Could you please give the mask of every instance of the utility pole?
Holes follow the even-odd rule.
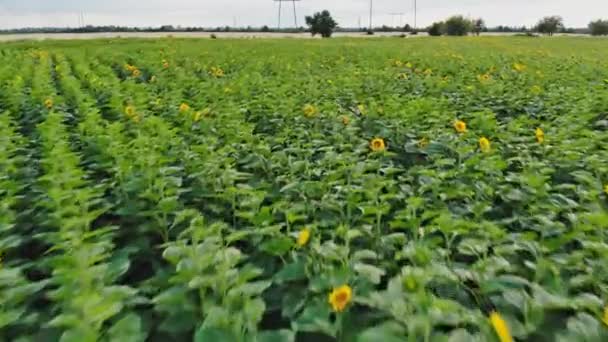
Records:
[[[373,0],[370,0],[370,4],[369,21],[369,31],[371,32],[373,30],[372,21],[373,5]]]
[[[414,29],[418,28],[417,27],[417,0],[414,0]]]
[[[297,21],[296,4],[296,0],[292,0],[293,7],[294,21],[295,27],[297,30],[298,26]]]

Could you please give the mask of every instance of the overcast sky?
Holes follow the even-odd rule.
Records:
[[[272,0],[0,0],[0,28],[11,28],[39,26],[78,26],[78,13],[84,12],[85,23],[94,25],[150,26],[171,25],[208,27],[230,25],[246,26],[277,25],[278,3]],[[534,25],[540,17],[548,15],[562,15],[567,26],[584,27],[591,20],[603,17],[608,19],[608,0],[418,0],[418,26],[424,26],[453,14],[484,18],[489,26],[504,25]],[[299,25],[303,24],[304,16],[323,9],[328,9],[342,27],[356,27],[360,23],[365,27],[369,22],[369,0],[302,0],[296,3]],[[373,0],[373,25],[414,24],[414,0]],[[292,2],[284,2],[282,14],[283,26],[294,26]],[[390,13],[405,13],[402,17]]]

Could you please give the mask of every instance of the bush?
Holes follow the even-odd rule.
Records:
[[[445,34],[452,36],[464,36],[468,34],[472,29],[472,25],[471,21],[470,21],[459,15],[460,16],[453,16],[448,19],[445,23]]]
[[[606,35],[608,35],[608,20],[604,20],[598,19],[598,20],[590,22],[588,26],[591,34],[595,36]]]
[[[306,24],[309,26],[311,34],[314,36],[320,33],[323,38],[328,38],[332,36],[333,30],[337,27],[337,23],[331,16],[329,11],[325,10],[324,11],[315,13],[312,17],[310,16],[306,16]]]
[[[551,36],[555,33],[563,29],[564,25],[563,24],[563,19],[559,16],[551,16],[543,18],[539,21],[536,27],[536,31]]]
[[[445,24],[442,22],[434,22],[428,29],[428,34],[431,36],[441,36],[444,32],[444,28]]]

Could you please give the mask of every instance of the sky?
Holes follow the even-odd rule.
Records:
[[[79,27],[79,13],[84,12],[84,22],[89,25],[152,26],[169,25],[214,27],[219,26],[266,26],[277,27],[278,2],[271,0],[0,0],[0,28],[43,27]],[[544,15],[561,15],[568,27],[586,27],[589,21],[603,17],[608,19],[608,0],[417,0],[417,26],[423,27],[454,14],[484,18],[488,26],[506,25],[513,26],[532,26]],[[298,26],[304,26],[304,16],[323,9],[329,10],[341,27],[369,26],[369,12],[370,0],[301,0],[296,3]],[[414,0],[373,0],[373,13],[372,20],[374,25],[401,25],[414,23]],[[292,2],[282,2],[282,27],[294,27],[294,20]],[[390,15],[394,13],[403,13],[403,15]]]

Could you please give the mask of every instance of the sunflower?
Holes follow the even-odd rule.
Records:
[[[385,141],[381,138],[375,138],[370,141],[370,148],[373,152],[377,152],[384,151],[386,148]]]
[[[341,120],[343,124],[344,125],[346,126],[350,124],[350,117],[346,115],[342,115],[344,116],[341,116]]]
[[[422,149],[426,148],[428,146],[429,142],[429,140],[425,137],[424,137],[418,141],[418,147]]]
[[[134,69],[132,72],[132,76],[135,77],[139,77],[141,75],[141,71],[138,69]]]
[[[544,131],[543,131],[540,127],[536,129],[535,134],[536,139],[539,144],[540,144],[544,143],[545,137]]]
[[[491,324],[495,331],[500,341],[501,342],[512,342],[514,341],[510,333],[509,328],[506,322],[498,312],[492,311],[489,316]]]
[[[490,152],[491,148],[491,146],[490,142],[487,138],[483,137],[479,139],[479,145],[482,152],[486,153]]]
[[[306,245],[308,242],[310,238],[311,232],[309,228],[304,228],[299,232],[296,243],[298,247],[302,247]]]
[[[519,63],[514,63],[513,65],[513,69],[518,72],[522,72],[526,70],[526,65]]]
[[[223,69],[219,68],[221,67],[215,67],[215,66],[210,68],[210,74],[214,77],[219,78],[224,76],[225,75]]]
[[[188,104],[184,103],[183,103],[181,104],[180,104],[179,108],[179,112],[181,112],[182,113],[187,111],[190,110],[190,106]]]
[[[336,312],[342,312],[346,307],[352,299],[352,288],[348,285],[343,285],[333,289],[333,291],[329,294],[328,301],[332,308]]]
[[[459,133],[464,133],[467,131],[467,127],[465,122],[461,120],[456,120],[453,125],[455,130]]]
[[[169,68],[170,65],[168,61],[167,60],[163,60],[162,63],[163,68],[165,69]]]
[[[53,107],[53,103],[54,104],[52,99],[51,98],[47,98],[44,102],[44,106],[48,109],[50,109]]]
[[[135,107],[131,105],[127,105],[129,106],[126,106],[124,111],[127,116],[130,117],[134,116],[135,114]]]
[[[481,83],[483,83],[489,81],[491,78],[491,76],[487,73],[476,76]]]
[[[317,108],[314,105],[310,104],[306,104],[303,108],[304,116],[308,118],[311,118],[316,116],[319,112]]]

